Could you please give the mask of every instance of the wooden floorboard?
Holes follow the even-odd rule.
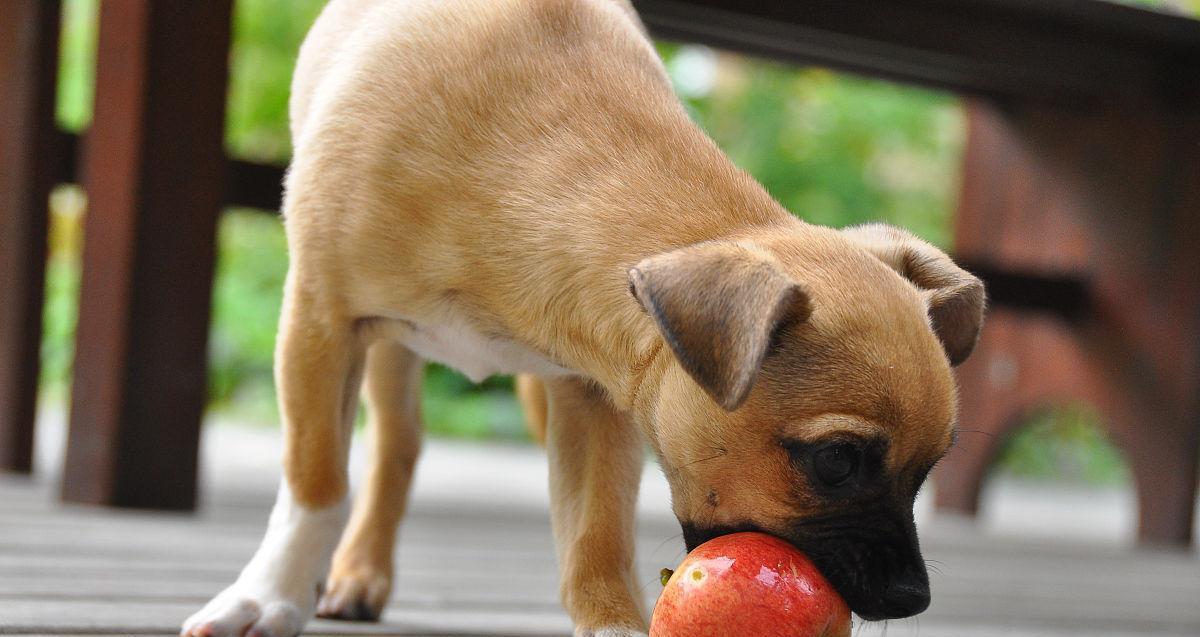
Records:
[[[265,525],[273,489],[262,483],[209,491],[202,514],[160,514],[61,506],[48,482],[0,476],[0,635],[174,635],[180,622],[231,580],[253,551]],[[1193,553],[1137,550],[1112,544],[989,537],[962,526],[933,524],[923,531],[926,556],[932,564],[933,606],[922,618],[856,628],[855,635],[950,637],[1200,636],[1200,561]],[[414,507],[399,540],[399,582],[382,624],[317,621],[310,625],[307,635],[504,635],[529,636],[570,635],[570,624],[558,604],[553,546],[546,512],[526,503],[497,503],[470,507],[428,500]],[[658,592],[657,570],[675,563],[683,553],[677,527],[667,519],[644,519],[639,529],[639,575],[648,604]]]

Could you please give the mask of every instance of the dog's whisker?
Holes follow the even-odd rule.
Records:
[[[963,434],[965,433],[976,434],[988,437],[994,439],[999,438],[996,434],[980,430],[962,429],[958,429],[956,432],[956,436],[951,448],[963,450],[961,451],[971,452],[972,448],[963,441],[957,434]],[[940,458],[939,461],[935,463],[935,467],[942,462]]]
[[[651,553],[651,556],[655,554],[660,550],[669,542],[676,539],[682,539],[682,533],[679,533],[666,538],[656,546]]]
[[[649,587],[656,585],[662,586],[661,581],[661,575],[657,578],[652,578],[645,582],[640,588],[640,592],[644,593],[647,589]]]
[[[971,433],[986,436],[994,439],[998,437],[997,435],[993,433],[980,430],[958,429],[959,433]]]
[[[718,448],[716,454],[695,460],[684,464],[683,467],[689,467],[700,463],[705,462],[719,458],[727,454],[728,452],[727,450],[722,448]]]

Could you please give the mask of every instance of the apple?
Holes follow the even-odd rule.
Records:
[[[695,548],[666,580],[665,587],[655,606],[651,622],[650,637],[849,637],[851,628],[850,611],[845,602],[807,556],[785,541],[765,533],[741,532],[718,537]]]

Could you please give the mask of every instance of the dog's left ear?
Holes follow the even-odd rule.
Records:
[[[923,291],[927,299],[928,311],[934,331],[942,343],[952,365],[958,365],[967,358],[975,346],[983,320],[985,304],[985,290],[981,281],[955,264],[945,253],[908,232],[885,224],[875,223],[843,229],[842,233],[906,278]]]
[[[772,256],[754,246],[725,242],[713,242],[690,246],[645,259],[629,270],[630,291],[654,320],[684,370],[725,410],[734,411],[745,401],[756,379],[775,333],[784,326],[806,320],[811,312],[807,292],[780,269]]]

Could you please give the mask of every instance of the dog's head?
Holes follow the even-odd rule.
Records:
[[[913,523],[912,502],[933,465],[952,446],[956,420],[956,398],[951,369],[973,350],[982,319],[985,294],[981,282],[957,266],[942,252],[905,232],[882,224],[837,231],[815,228],[736,241],[698,244],[644,260],[630,271],[631,291],[656,323],[673,356],[653,396],[646,395],[642,414],[672,489],[674,510],[682,525],[688,550],[711,537],[736,530],[758,529],[786,538],[807,552],[860,617],[875,619],[906,617],[923,611],[929,603],[928,579]]]

